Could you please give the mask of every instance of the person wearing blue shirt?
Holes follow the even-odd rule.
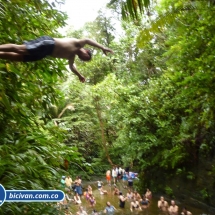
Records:
[[[115,213],[113,212],[117,209],[112,205],[110,204],[112,203],[108,202],[105,204],[107,205],[104,211],[104,213],[109,213],[107,214],[113,213]]]

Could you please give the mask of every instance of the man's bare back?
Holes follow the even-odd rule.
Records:
[[[81,60],[85,61],[89,61],[91,58],[91,54],[90,50],[83,48],[86,44],[87,45],[101,49],[106,56],[108,52],[113,53],[111,49],[103,47],[102,45],[90,39],[63,38],[53,38],[49,36],[43,36],[33,40],[25,41],[23,45],[11,44],[6,44],[0,45],[0,58],[7,60],[25,62],[29,62],[41,60],[47,56],[51,56],[55,58],[59,58],[68,59],[69,66],[72,72],[77,75],[81,82],[85,82],[85,78],[79,73],[77,69],[74,65],[75,56],[77,55]]]

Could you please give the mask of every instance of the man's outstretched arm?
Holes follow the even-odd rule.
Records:
[[[93,40],[89,39],[80,39],[79,42],[80,46],[83,47],[87,44],[88,45],[101,49],[106,56],[108,52],[109,52],[113,54],[113,51],[110,49],[105,47]]]
[[[83,83],[85,82],[85,77],[80,74],[76,68],[74,64],[74,59],[70,59],[69,62],[69,66],[71,70],[74,74],[78,76],[79,80]]]

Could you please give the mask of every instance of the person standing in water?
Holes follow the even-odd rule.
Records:
[[[183,207],[181,214],[182,215],[191,215],[193,214],[189,211],[188,211],[186,207]]]
[[[146,198],[150,200],[152,197],[152,193],[147,187],[146,193],[145,194]]]
[[[169,215],[178,215],[178,211],[179,209],[177,205],[176,205],[174,200],[171,200],[171,204],[169,208],[168,207]]]
[[[139,201],[135,198],[134,197],[130,204],[130,211],[133,212],[135,210],[141,211],[142,209],[140,206]]]
[[[115,210],[116,212],[116,208],[112,205],[110,204],[112,203],[108,202],[105,204],[107,205],[105,209],[104,208],[104,213],[108,213],[109,215],[109,213],[113,214],[114,212]]]
[[[89,215],[87,213],[83,208],[83,206],[79,206],[79,211],[75,214],[78,215]]]
[[[158,202],[158,208],[163,211],[167,212],[169,207],[168,202],[164,200],[164,198],[165,197],[161,196],[159,201]]]
[[[125,203],[127,199],[127,197],[124,197],[121,191],[119,194],[119,207],[121,208],[125,208]]]

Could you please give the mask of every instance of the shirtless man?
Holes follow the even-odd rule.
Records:
[[[186,207],[185,206],[182,210],[182,211],[181,215],[192,215],[192,214],[189,210],[188,212]]]
[[[159,201],[158,202],[158,208],[163,211],[168,211],[168,206],[169,208],[167,201],[165,201],[163,196],[161,196]]]
[[[120,192],[116,185],[114,185],[113,195],[119,195],[119,191]]]
[[[103,47],[102,45],[90,39],[63,38],[54,38],[47,36],[43,36],[34,40],[26,41],[22,45],[12,44],[6,44],[0,45],[0,59],[4,59],[14,61],[25,62],[29,62],[41,60],[47,56],[51,56],[57,58],[67,59],[71,70],[75,74],[76,74],[81,82],[85,82],[85,78],[80,74],[74,65],[75,56],[77,55],[81,60],[86,61],[91,60],[91,54],[90,50],[83,48],[86,45],[88,45],[101,49],[106,56],[108,52],[113,53],[111,49]]]
[[[134,191],[133,195],[134,196],[132,197],[137,199],[137,201],[141,200],[141,195],[136,191]]]
[[[179,209],[177,205],[176,205],[174,200],[171,200],[171,205],[168,210],[170,215],[178,215],[178,209]]]
[[[79,211],[75,214],[78,215],[88,215],[86,211],[84,211],[83,206],[79,206]]]
[[[152,192],[147,188],[145,195],[147,199],[151,199],[152,197]]]

